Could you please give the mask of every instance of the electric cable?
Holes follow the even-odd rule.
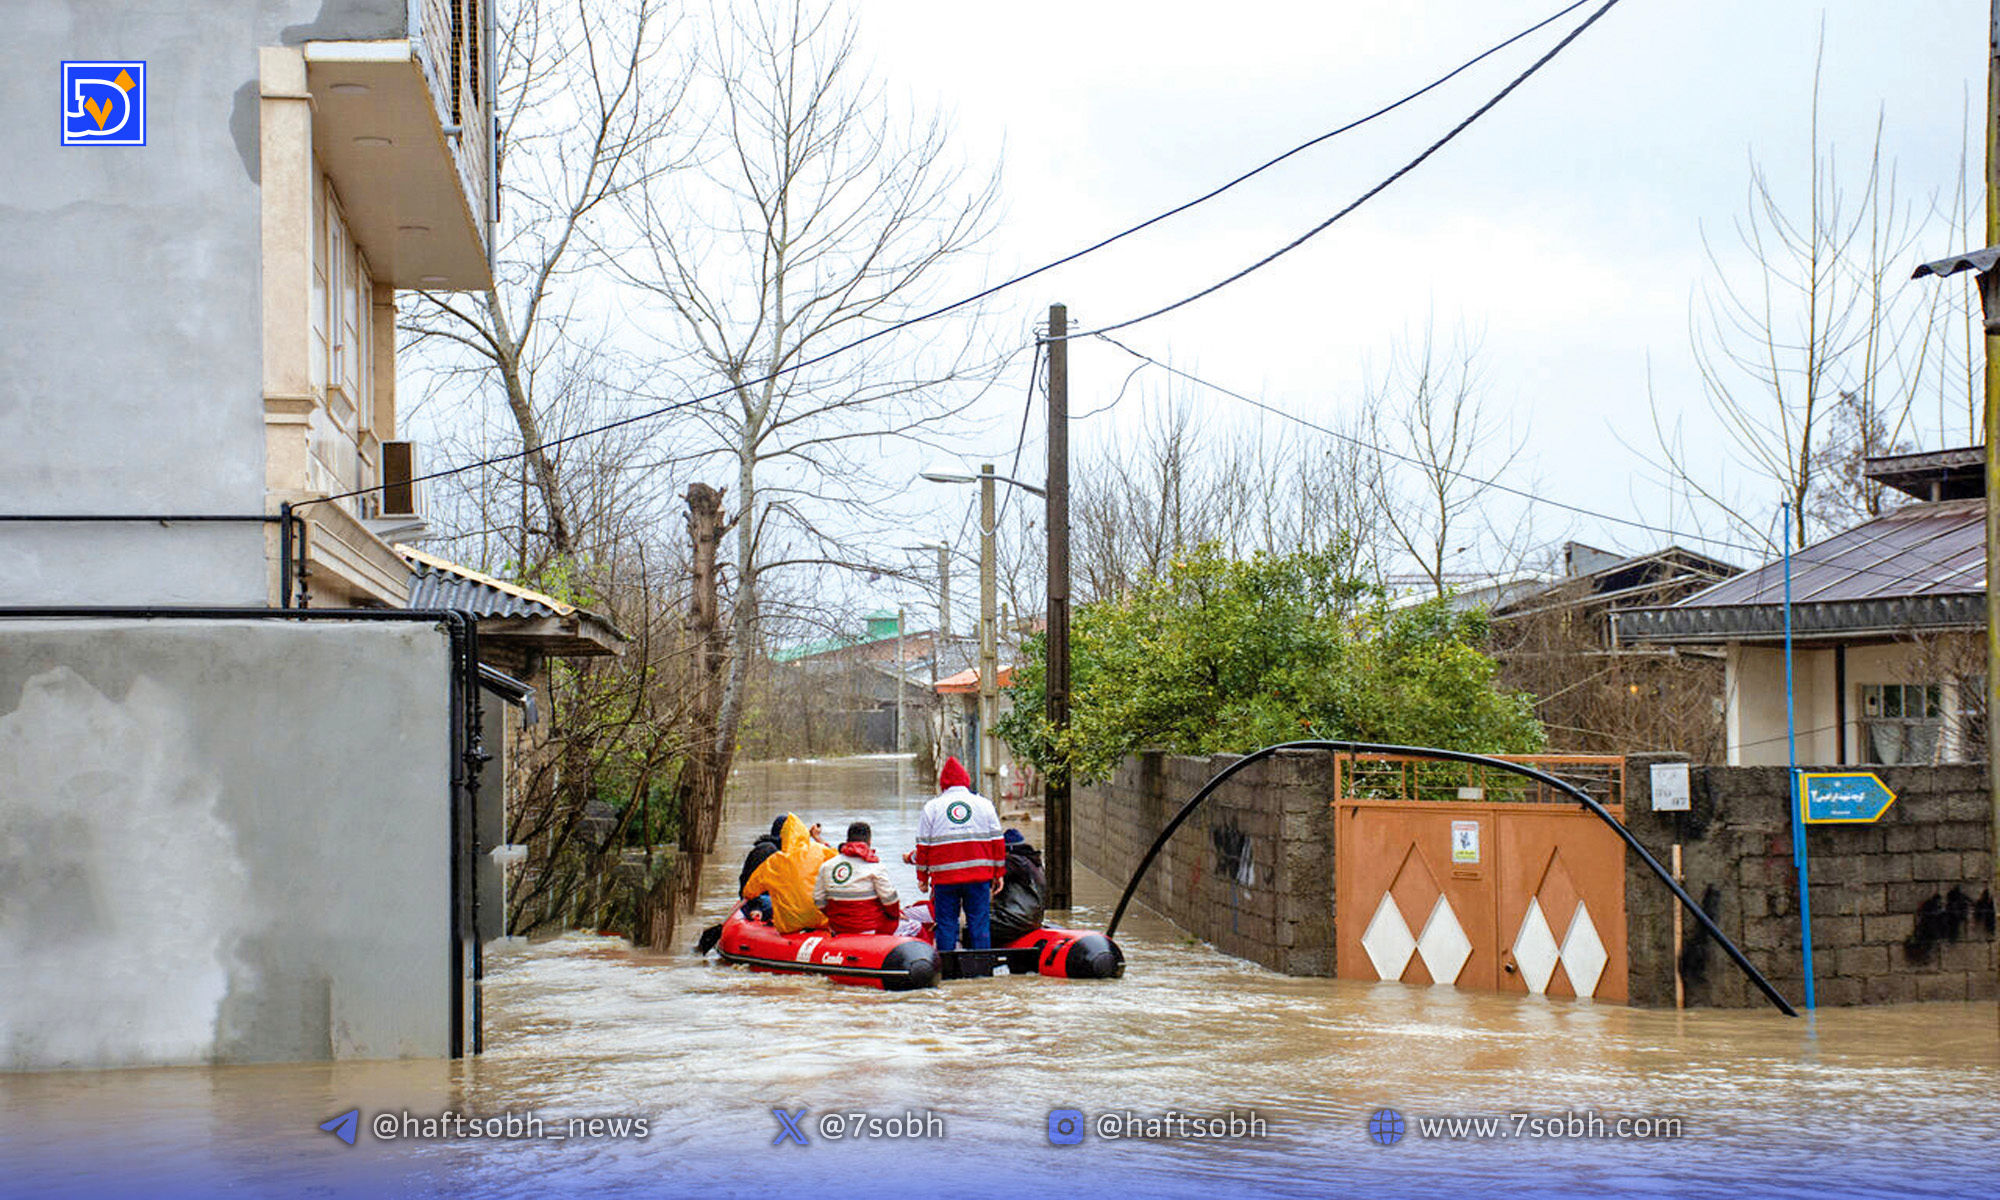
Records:
[[[1377,455],[1526,500],[1583,516],[1648,532],[1760,556],[1784,553],[1783,547],[1757,546],[1604,512],[1508,485],[1500,481],[1424,461],[1316,422],[1175,367],[1131,347],[1101,332],[1092,335],[1143,362],[1177,377]],[[1857,575],[1906,582],[1912,574],[1837,562],[1832,558],[1818,558],[1796,550],[1790,556],[1794,565],[1832,565]]]
[[[487,466],[525,458],[548,448],[662,416],[726,396],[738,386],[756,386],[809,367],[890,334],[954,312],[1103,249],[1217,197],[1307,149],[1376,120],[1438,88],[1479,63],[1566,16],[1591,0],[1576,0],[1554,14],[1484,50],[1433,81],[1368,114],[1300,144],[1201,195],[1054,260],[942,306],[890,324],[864,336],[756,378],[598,426],[541,441],[537,445],[413,477],[408,483],[428,482]],[[380,484],[341,493],[299,501],[293,507],[356,498],[382,489]]]
[[[1167,314],[1230,286],[1309,241],[1406,176],[1486,114],[1551,61],[1622,0],[1605,0],[1604,4],[1523,72],[1448,132],[1403,166],[1346,206],[1291,242],[1218,282],[1172,303],[1135,317],[1096,329],[1067,335],[1073,338],[1117,331]]]

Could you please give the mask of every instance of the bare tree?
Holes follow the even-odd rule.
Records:
[[[997,182],[972,180],[948,157],[946,129],[936,119],[899,121],[887,96],[856,59],[855,26],[830,4],[771,1],[726,7],[701,48],[700,93],[716,112],[697,149],[698,167],[626,192],[622,206],[637,236],[617,261],[622,276],[672,322],[676,359],[660,364],[664,374],[678,366],[701,393],[723,384],[723,399],[696,412],[686,452],[699,461],[711,456],[732,468],[734,575],[729,617],[730,659],[713,728],[718,761],[725,775],[737,734],[758,638],[766,574],[794,566],[860,567],[830,531],[861,520],[886,491],[874,468],[884,442],[918,438],[953,407],[951,384],[979,371],[968,342],[952,353],[932,323],[920,340],[887,337],[822,364],[815,357],[916,313],[943,272],[975,246],[988,227]],[[698,803],[694,846],[710,849],[720,806],[720,779]]]
[[[1397,346],[1385,377],[1369,396],[1367,426],[1371,443],[1394,450],[1403,457],[1377,474],[1376,498],[1392,544],[1414,562],[1434,593],[1444,595],[1452,581],[1446,566],[1463,551],[1479,548],[1479,560],[1490,570],[1513,564],[1525,550],[1526,521],[1504,530],[1486,506],[1491,488],[1479,481],[1508,473],[1527,442],[1496,424],[1485,403],[1485,384],[1478,367],[1479,344],[1461,330],[1448,346],[1441,346],[1428,323],[1420,339]]]
[[[608,378],[611,356],[602,337],[585,334],[587,291],[578,285],[596,226],[627,190],[645,186],[675,165],[665,148],[686,75],[670,57],[664,0],[579,0],[514,5],[501,32],[496,110],[500,124],[497,171],[502,183],[503,238],[495,253],[495,286],[471,301],[449,294],[417,292],[401,320],[411,346],[449,346],[463,353],[435,365],[451,384],[496,384],[523,449],[521,487],[531,490],[540,510],[523,519],[520,570],[534,570],[542,556],[529,546],[561,559],[577,550],[577,520],[563,486],[561,456],[549,447],[551,427],[576,426],[602,412],[602,404],[578,403],[583,395],[599,401],[618,389]]]
[[[1924,215],[1899,196],[1894,165],[1883,160],[1881,115],[1859,177],[1849,178],[1820,128],[1820,63],[1815,64],[1809,134],[1812,173],[1802,198],[1782,197],[1760,162],[1751,158],[1748,204],[1735,229],[1746,266],[1737,267],[1705,238],[1713,276],[1693,309],[1690,336],[1707,407],[1726,439],[1721,451],[1706,443],[1691,453],[1679,423],[1665,418],[1658,396],[1652,402],[1656,442],[1672,486],[1722,511],[1742,534],[1770,543],[1767,491],[1746,502],[1713,483],[1732,462],[1779,492],[1802,518],[1794,522],[1795,545],[1882,510],[1884,494],[1861,474],[1864,458],[1910,448],[1915,401],[1935,388],[1943,429],[1947,393],[1971,382],[1973,350],[1968,339],[1961,373],[1952,362],[1967,313],[1955,310],[1950,288],[1911,289],[1908,278],[1913,247],[1940,220],[1936,204]]]

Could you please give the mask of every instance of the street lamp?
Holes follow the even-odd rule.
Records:
[[[948,471],[921,471],[921,478],[931,482],[955,484],[979,483],[980,489],[980,623],[979,708],[980,724],[979,765],[983,794],[994,797],[998,796],[998,744],[992,728],[997,718],[998,662],[995,545],[996,520],[995,483],[1004,482],[1039,496],[1047,496],[1044,488],[995,473],[993,465],[983,463],[977,475]]]
[[[1993,715],[2000,712],[2000,355],[1996,355],[1996,335],[2000,335],[2000,246],[1989,246],[1957,256],[1925,263],[1916,268],[1911,278],[1946,277],[1969,270],[1974,272],[1981,301],[1987,355],[1982,428],[1985,476],[1986,606],[1986,683],[1988,801],[1995,819],[1992,847],[2000,852],[2000,761]],[[1989,177],[1989,237],[1995,236],[1992,201],[1995,189]],[[1992,857],[1994,885],[2000,888],[2000,853]],[[2000,0],[1996,0],[1993,29],[2000,39]],[[1998,167],[1989,148],[1989,176]],[[1995,78],[2000,81],[2000,58],[1995,58]],[[2000,40],[1993,42],[1995,55],[2000,57]]]
[[[990,463],[982,466],[981,473],[976,475],[938,471],[923,472],[920,477],[931,482],[964,484],[968,483],[983,482],[985,477],[989,475],[997,482],[1004,482],[1022,489],[1038,497],[1046,498],[1047,492],[1043,487],[1009,477],[994,474]]]

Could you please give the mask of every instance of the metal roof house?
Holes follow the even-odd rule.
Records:
[[[1964,761],[1984,755],[1983,646],[1985,587],[1983,447],[1870,458],[1865,474],[1915,501],[1794,552],[1791,565],[1797,737],[1801,762],[1842,764]],[[1783,645],[1785,622],[1783,559],[1710,587],[1671,606],[1631,609],[1615,614],[1615,634],[1620,644],[1721,644],[1727,649],[1725,695],[1728,759],[1732,765],[1767,765],[1787,762]]]

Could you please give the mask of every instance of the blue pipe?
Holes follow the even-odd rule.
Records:
[[[1804,984],[1803,1003],[1808,1010],[1815,1008],[1813,953],[1807,852],[1802,807],[1801,781],[1797,755],[1793,663],[1791,543],[1791,504],[1783,504],[1783,556],[1785,656],[1789,799],[1802,940]]]

